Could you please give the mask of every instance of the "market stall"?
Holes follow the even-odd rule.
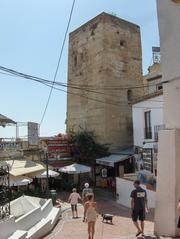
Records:
[[[90,177],[91,169],[91,167],[84,165],[76,163],[74,163],[74,164],[60,168],[59,171],[62,175],[63,183],[65,191],[66,189],[69,190],[73,188],[71,187],[76,187],[82,190],[83,182],[88,181],[89,181]]]

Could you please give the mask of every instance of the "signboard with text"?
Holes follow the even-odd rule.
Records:
[[[50,139],[45,140],[48,150],[48,157],[50,158],[54,158],[58,159],[63,158],[70,157],[70,146],[68,142],[68,137],[65,135],[63,135],[59,137],[55,137]]]
[[[38,123],[30,122],[28,122],[28,141],[29,145],[38,145],[39,139],[39,127]]]

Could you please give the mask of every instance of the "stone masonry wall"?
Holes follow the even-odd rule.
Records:
[[[102,143],[110,143],[113,150],[132,145],[132,112],[130,107],[128,101],[143,95],[143,88],[129,88],[143,84],[142,77],[142,61],[140,31],[138,26],[108,14],[102,13],[70,34],[69,45],[69,57],[68,80],[69,85],[67,103],[67,130],[73,130],[77,131],[85,129],[94,131],[97,136],[98,141]]]

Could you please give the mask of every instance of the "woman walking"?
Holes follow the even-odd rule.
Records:
[[[88,239],[94,239],[95,229],[95,225],[98,214],[98,212],[96,202],[94,202],[93,198],[94,198],[92,193],[88,194],[87,195],[87,201],[85,202],[84,209],[84,220],[82,221],[86,221],[88,224],[88,235],[89,235]]]

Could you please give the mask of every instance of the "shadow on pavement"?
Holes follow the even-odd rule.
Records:
[[[99,212],[100,214],[105,213],[113,214],[115,216],[129,218],[131,218],[131,214],[130,209],[121,205],[116,202],[115,194],[105,189],[97,188],[94,189],[95,200],[97,203],[99,210]],[[64,191],[58,193],[58,198],[59,198],[64,201],[67,202],[70,192],[66,192]],[[154,209],[150,209],[150,213],[148,213],[146,217],[146,221],[154,222]],[[80,194],[81,196],[81,192],[79,192]]]
[[[95,189],[94,191],[95,195],[95,199],[97,202],[100,213],[100,214],[105,213],[113,214],[115,216],[130,218],[131,218],[131,213],[130,209],[121,205],[116,202],[115,196],[113,193],[106,190],[100,189]],[[146,221],[154,222],[154,209],[150,209],[150,212],[148,213],[146,217]]]

